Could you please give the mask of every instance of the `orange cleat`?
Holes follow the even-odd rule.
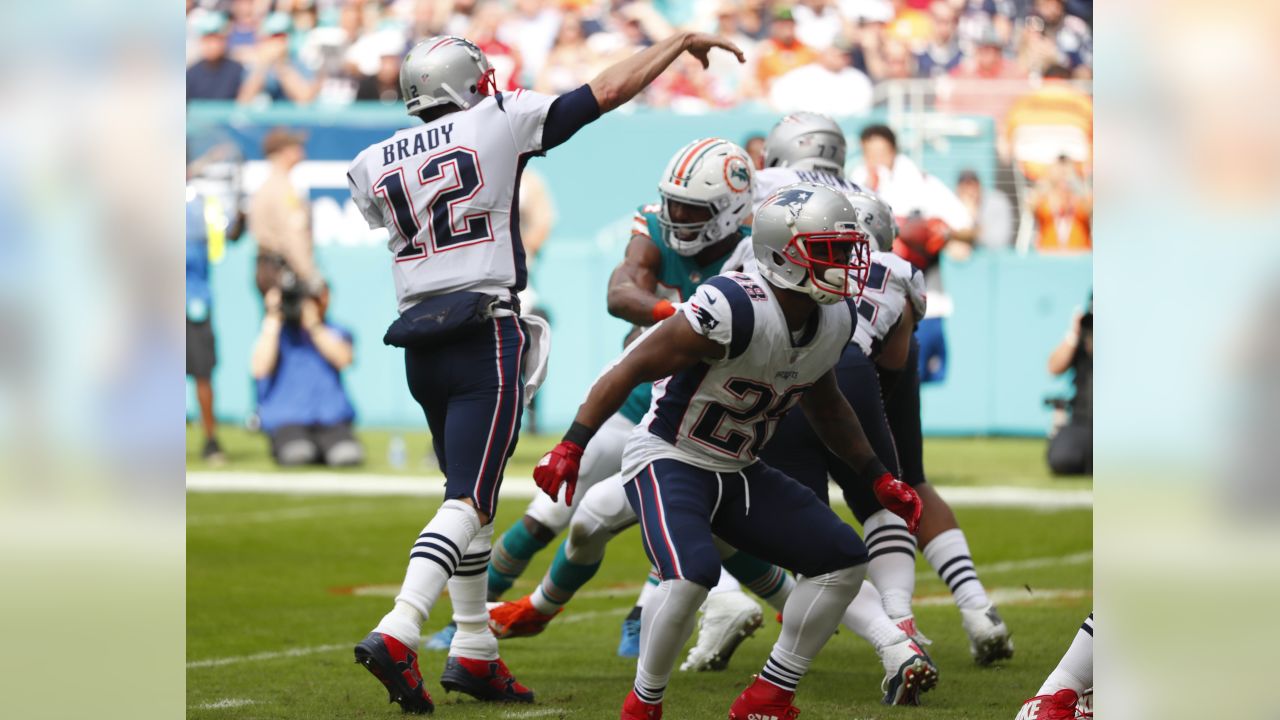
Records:
[[[563,610],[563,607],[550,615],[539,613],[533,606],[528,595],[516,601],[503,603],[490,610],[489,628],[497,638],[504,639],[534,636],[544,631],[551,620]]]

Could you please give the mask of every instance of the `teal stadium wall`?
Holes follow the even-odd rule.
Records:
[[[557,224],[533,271],[532,284],[552,318],[554,342],[548,379],[538,398],[543,428],[567,427],[590,381],[619,350],[628,326],[605,313],[606,277],[622,256],[632,210],[655,199],[655,182],[671,153],[693,138],[718,135],[740,142],[750,134],[766,131],[777,119],[773,113],[740,112],[688,115],[645,111],[612,114],[583,130],[568,143],[529,164],[548,181],[556,206]],[[1010,253],[978,253],[971,261],[944,265],[944,279],[957,307],[947,326],[950,368],[946,382],[925,387],[923,399],[925,433],[1043,435],[1050,421],[1043,397],[1066,392],[1065,381],[1049,377],[1044,365],[1073,311],[1085,301],[1091,282],[1091,258],[1020,257]],[[344,377],[362,426],[421,428],[425,423],[404,382],[401,352],[381,344],[382,333],[396,312],[386,247],[337,239],[317,247],[318,262],[334,290],[329,318],[350,328],[356,337],[356,362]],[[239,143],[247,160],[257,159],[262,134],[278,124],[307,129],[309,160],[335,161],[321,187],[313,187],[311,199],[328,198],[349,206],[341,166],[363,147],[410,123],[398,110],[380,107],[327,111],[290,109],[249,112],[215,104],[192,104],[188,116],[189,141],[194,149],[215,136]],[[213,269],[213,308],[219,363],[214,375],[218,418],[238,423],[252,412],[255,392],[246,367],[262,310],[253,281],[255,246],[247,233]],[[994,136],[990,119],[974,117],[968,125],[976,130],[925,147],[923,166],[948,181],[977,157],[990,159],[975,168],[988,182],[995,174]],[[841,124],[853,138],[864,125],[882,116],[842,119]]]

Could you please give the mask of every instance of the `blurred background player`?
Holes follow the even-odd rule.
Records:
[[[660,203],[638,207],[634,217],[631,236],[624,259],[610,276],[607,301],[610,314],[643,329],[676,313],[676,305],[690,297],[699,284],[727,269],[741,269],[751,250],[748,227],[741,225],[751,211],[753,176],[750,158],[742,148],[717,137],[692,141],[670,159],[658,185]],[[605,422],[584,451],[577,488],[579,503],[571,507],[567,496],[556,501],[540,493],[530,504],[525,516],[497,540],[489,573],[490,599],[498,599],[524,570],[533,556],[569,525],[576,512],[581,513],[591,487],[621,470],[622,447],[650,405],[651,385],[643,382],[634,389],[621,410]],[[578,590],[593,576],[603,558],[604,546],[614,535],[635,522],[633,517],[620,527],[601,521],[608,514],[588,508],[571,537],[562,544],[542,583],[533,594],[491,610],[493,625],[502,638],[538,634]],[[733,649],[724,647],[758,627],[762,617],[758,606],[739,592],[732,596],[716,594],[703,615],[708,633],[699,636],[716,647],[715,654],[726,664]],[[618,654],[636,656],[644,594],[624,623]],[[736,586],[727,574],[719,589],[730,590]],[[618,482],[613,503],[625,505]]]
[[[320,463],[330,466],[351,466],[363,463],[363,450],[352,429],[356,413],[341,380],[341,373],[355,360],[351,332],[325,318],[331,293],[322,279],[315,295],[287,268],[281,274],[279,286],[268,289],[265,298],[265,315],[251,355],[250,370],[258,388],[258,413],[262,428],[269,436],[273,459],[282,467]]]
[[[754,201],[757,206],[781,187],[799,182],[813,182],[845,192],[857,190],[860,186],[844,178],[844,165],[847,147],[843,132],[833,119],[821,114],[812,112],[797,112],[785,116],[770,130],[763,147],[763,168],[758,172]]]
[[[712,532],[728,544],[797,572],[801,576],[784,610],[782,633],[760,676],[734,701],[729,718],[793,717],[795,687],[833,631],[861,584],[867,553],[856,534],[801,484],[755,460],[756,449],[768,440],[774,420],[799,401],[829,444],[875,488],[878,497],[914,522],[919,513],[918,498],[878,462],[851,409],[839,395],[831,370],[854,328],[850,270],[862,277],[869,252],[852,208],[842,194],[817,185],[803,184],[786,188],[763,206],[753,221],[753,245],[762,274],[732,273],[710,279],[681,310],[681,317],[665,321],[643,335],[593,386],[566,437],[534,468],[535,481],[547,493],[572,492],[583,447],[606,417],[620,407],[636,383],[660,379],[650,410],[627,444],[623,462],[628,500],[641,519],[643,546],[663,577],[657,596],[646,605],[636,681],[623,706],[622,718],[661,718],[663,695],[677,655],[691,632],[695,613],[720,574],[719,553]],[[908,684],[924,683],[929,667],[922,662],[904,677]]]
[[[498,643],[489,630],[485,601],[493,516],[505,464],[516,443],[524,394],[522,371],[528,334],[520,322],[516,294],[526,286],[527,273],[513,207],[518,205],[519,172],[529,156],[553,149],[594,119],[631,99],[686,51],[705,65],[711,48],[723,48],[744,59],[735,46],[712,36],[681,32],[604,70],[588,83],[558,97],[529,92],[495,93],[493,70],[482,52],[466,39],[449,36],[431,38],[415,46],[405,57],[400,78],[408,112],[424,122],[364,150],[353,162],[347,175],[352,196],[371,227],[388,229],[400,318],[388,329],[387,342],[404,347],[409,389],[426,414],[440,466],[446,474],[445,500],[413,546],[404,582],[394,607],[355,649],[356,659],[379,679],[405,711],[430,712],[435,708],[417,666],[421,626],[447,583],[457,626],[440,684],[484,700],[533,701],[532,691],[515,681],[498,655]],[[452,203],[460,196],[470,198],[469,215],[453,218]],[[510,181],[481,182],[481,174]],[[548,350],[544,347],[528,350],[533,358]]]
[[[204,441],[200,456],[208,463],[218,465],[225,463],[226,457],[216,437],[212,375],[216,362],[216,348],[212,320],[212,295],[210,285],[211,254],[220,253],[228,235],[238,236],[238,226],[229,229],[227,214],[217,197],[204,195],[188,184],[186,200],[186,374],[194,379]]]
[[[1034,697],[1026,701],[1014,720],[1071,720],[1093,718],[1093,650],[1094,618],[1092,612],[1082,624],[1069,648]]]

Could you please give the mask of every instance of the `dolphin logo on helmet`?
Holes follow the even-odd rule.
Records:
[[[659,222],[663,229],[663,242],[680,255],[690,256],[736,233],[751,210],[754,175],[750,158],[740,146],[721,138],[706,138],[691,142],[679,150],[668,163],[658,187],[662,201]],[[671,216],[672,203],[706,208],[708,218],[697,222],[678,222]]]

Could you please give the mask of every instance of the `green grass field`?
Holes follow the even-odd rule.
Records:
[[[379,684],[352,660],[351,648],[386,611],[402,577],[406,550],[440,501],[420,498],[332,497],[194,493],[188,496],[187,589],[187,716],[194,718],[390,718],[400,715]],[[797,703],[806,718],[1010,718],[1054,666],[1092,605],[1092,521],[1090,511],[965,507],[957,510],[987,588],[996,594],[1016,640],[1016,658],[995,668],[979,669],[970,662],[958,617],[944,586],[922,561],[918,568],[917,615],[921,629],[934,640],[931,652],[942,673],[938,689],[924,696],[924,708],[885,708],[879,704],[880,666],[872,650],[846,631],[833,638],[801,685]],[[442,653],[423,653],[422,666],[441,718],[615,718],[634,673],[634,661],[615,656],[619,626],[643,579],[647,566],[635,529],[616,539],[598,576],[541,637],[504,642],[502,653],[515,674],[539,694],[535,706],[494,706],[443,693],[436,682],[445,658]],[[930,474],[938,484],[1088,488],[1087,479],[1053,481],[1043,471],[1043,442],[1016,440],[938,439],[926,442]],[[729,704],[763,663],[780,626],[770,618],[754,638],[743,644],[725,673],[674,676],[665,702],[668,718],[724,718]],[[229,428],[221,436],[230,458],[226,471],[270,469],[262,438]],[[525,438],[509,473],[524,476],[551,439]],[[386,433],[363,433],[371,461],[361,472],[386,472]],[[529,591],[552,558],[550,549],[538,557],[510,597]],[[510,498],[499,508],[499,532],[520,516],[526,500]],[[420,472],[425,435],[407,433],[411,472]],[[447,598],[441,602],[424,630],[429,633],[446,624],[449,614]],[[203,470],[195,435],[189,435],[189,469]]]

